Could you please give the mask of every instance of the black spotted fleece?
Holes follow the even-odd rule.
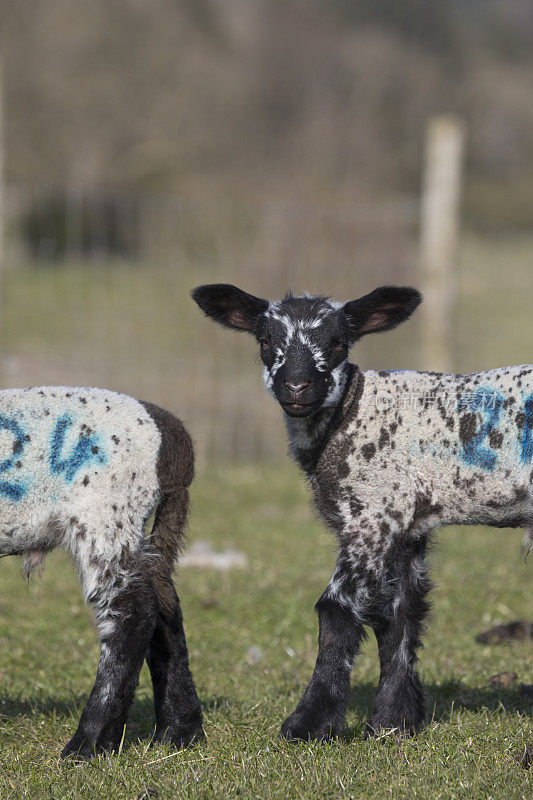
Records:
[[[380,678],[367,728],[368,736],[384,731],[418,732],[425,719],[424,693],[416,668],[430,586],[425,555],[430,530],[452,523],[526,527],[526,549],[533,544],[533,366],[505,368],[466,376],[404,371],[362,372],[346,360],[350,347],[364,335],[390,330],[408,319],[423,299],[414,287],[381,286],[361,298],[339,303],[323,297],[287,294],[280,302],[269,302],[224,283],[195,288],[193,297],[205,314],[226,327],[251,332],[259,342],[265,385],[283,408],[292,455],[306,473],[320,514],[339,539],[339,550],[334,575],[316,605],[319,623],[319,648],[314,673],[295,711],[282,723],[281,732],[288,739],[320,739],[341,734],[344,726],[352,666],[368,625],[376,634],[380,664]]]
[[[322,422],[287,418],[291,450],[308,474],[320,514],[341,540],[339,567],[328,589],[342,603],[342,585],[351,573],[384,576],[383,559],[399,535],[414,539],[437,527],[452,524],[482,524],[500,527],[526,527],[532,536],[533,516],[533,366],[523,365],[463,376],[409,371],[361,372],[352,366],[342,402],[335,410],[325,409]],[[347,605],[353,605],[351,594],[346,596]]]
[[[530,549],[533,538],[533,366],[525,365],[464,376],[404,371],[362,372],[346,363],[347,378],[343,397],[335,409],[324,409],[311,420],[286,417],[292,453],[308,475],[319,513],[338,537],[340,547],[333,577],[316,605],[319,618],[319,650],[313,676],[295,711],[284,722],[280,731],[288,739],[326,738],[343,732],[352,666],[364,636],[364,625],[370,626],[376,635],[380,662],[380,678],[365,735],[372,736],[382,730],[414,733],[422,727],[425,714],[424,693],[416,668],[430,584],[424,555],[430,530],[450,523],[526,527],[525,547]]]

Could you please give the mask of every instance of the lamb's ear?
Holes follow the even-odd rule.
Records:
[[[418,290],[408,287],[385,286],[376,289],[370,293],[356,300],[347,302],[342,308],[348,319],[354,341],[369,333],[380,332],[390,330],[408,319],[422,301],[422,295]]]
[[[191,296],[205,314],[221,324],[233,329],[253,332],[258,318],[269,306],[268,301],[249,294],[230,284],[211,284],[198,287],[192,291]]]

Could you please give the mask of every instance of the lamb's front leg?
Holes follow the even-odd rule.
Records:
[[[312,679],[296,709],[284,722],[281,729],[282,735],[289,740],[323,739],[340,735],[344,727],[351,672],[354,658],[358,652],[364,633],[362,617],[362,610],[366,602],[367,592],[364,584],[348,596],[341,587],[342,581],[337,571],[315,607],[319,618],[319,651]]]
[[[424,618],[428,609],[425,598],[431,587],[424,561],[426,542],[425,538],[410,546],[406,546],[395,558],[395,563],[390,567],[388,584],[395,589],[390,601],[384,606],[385,612],[371,621],[378,643],[380,663],[380,678],[375,698],[373,712],[367,726],[366,736],[374,735],[381,730],[395,729],[400,733],[416,733],[424,723],[425,712],[423,688],[416,670],[417,657],[416,652],[421,643],[420,637]]]

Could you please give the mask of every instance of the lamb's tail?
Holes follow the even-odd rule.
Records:
[[[148,543],[147,552],[154,557],[149,559],[150,567],[158,595],[162,584],[166,584],[171,578],[172,572],[183,545],[189,505],[189,493],[186,487],[165,495],[157,508],[153,527]]]
[[[533,527],[531,527],[526,529],[524,535],[522,545],[522,551],[524,552],[526,559],[529,554],[533,548]]]
[[[34,549],[32,550],[25,551],[22,566],[22,574],[24,579],[29,581],[33,574],[42,575],[44,569],[45,559],[49,551],[44,549],[42,550]]]
[[[175,563],[182,549],[189,505],[189,493],[188,488],[194,475],[194,453],[191,439],[181,422],[171,413],[149,403],[142,403],[161,432],[161,442],[158,455],[157,470],[161,496],[151,534],[147,543],[146,552],[149,567],[160,603],[167,608],[171,608],[174,597],[174,590],[171,577]]]

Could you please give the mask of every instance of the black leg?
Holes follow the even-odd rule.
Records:
[[[424,693],[416,668],[417,659],[416,650],[420,646],[424,618],[429,608],[425,598],[431,587],[424,561],[426,539],[407,550],[403,550],[391,576],[395,591],[391,602],[385,605],[389,612],[371,622],[377,638],[380,661],[380,678],[375,698],[373,712],[367,727],[367,735],[372,735],[384,729],[397,729],[399,733],[414,733],[422,727],[425,716]]]
[[[296,709],[284,722],[280,733],[289,740],[302,739],[323,739],[341,734],[345,723],[346,708],[353,660],[357,653],[364,634],[362,623],[351,608],[340,602],[338,589],[334,585],[335,578],[316,605],[319,619],[319,649],[315,669],[310,683]],[[354,610],[358,604],[353,603]]]
[[[202,737],[202,712],[189,666],[188,654],[179,599],[170,581],[167,593],[170,602],[160,606],[156,626],[147,656],[153,684],[156,719],[156,741],[170,742],[179,749]]]
[[[137,578],[126,591],[103,609],[97,607],[97,621],[102,632],[102,649],[94,687],[83,711],[77,731],[62,752],[62,758],[71,756],[81,759],[89,758],[96,753],[116,750],[120,743],[129,708],[132,702],[142,664],[155,628],[157,615],[157,600],[151,581]]]

